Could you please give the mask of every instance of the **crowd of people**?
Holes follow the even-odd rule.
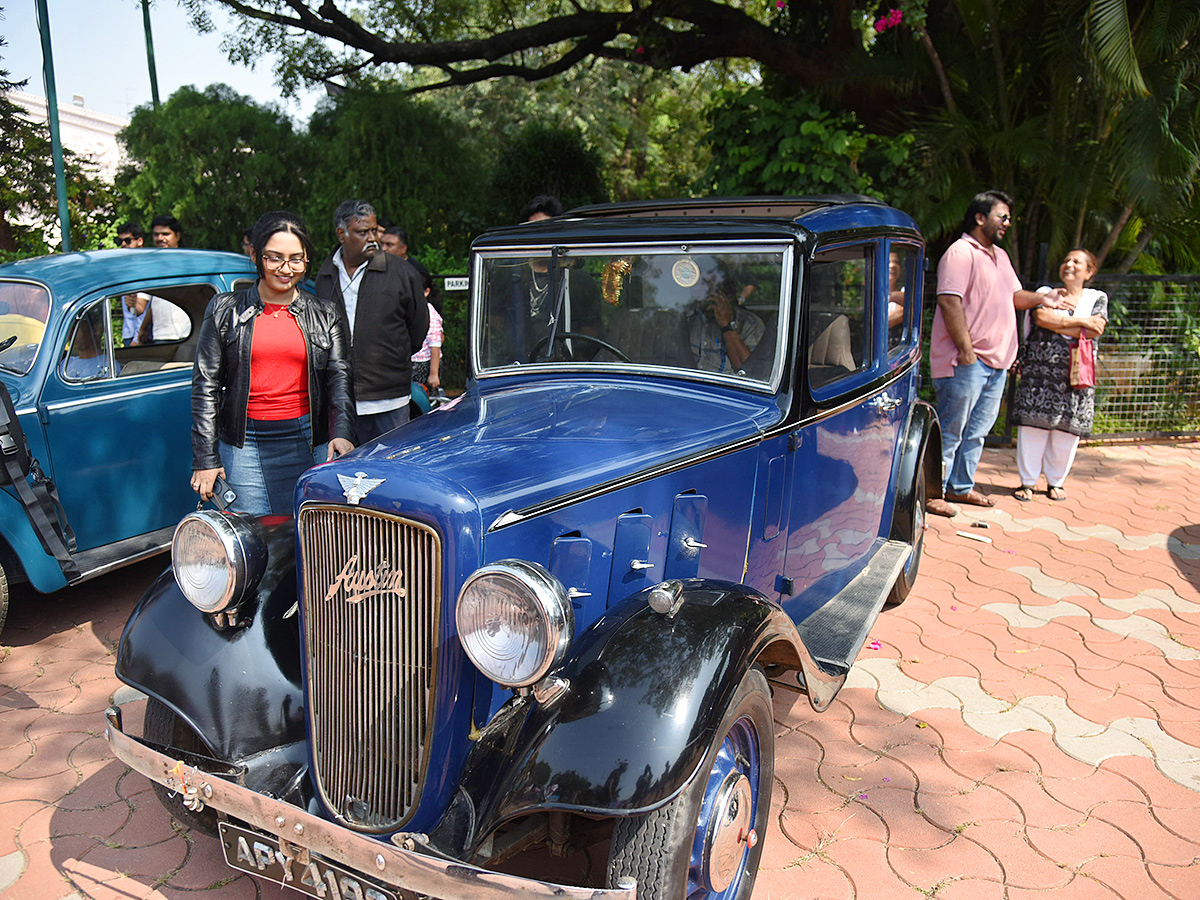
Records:
[[[339,247],[314,270],[315,293],[300,288],[313,260],[313,245],[305,224],[291,213],[269,212],[242,235],[242,251],[254,260],[259,278],[254,286],[215,298],[201,324],[193,382],[193,489],[209,500],[220,478],[236,493],[238,510],[259,514],[288,514],[295,478],[313,463],[331,459],[408,422],[413,381],[439,393],[443,329],[440,296],[427,269],[411,256],[405,229],[379,219],[370,202],[347,199],[333,214]],[[937,298],[929,354],[942,440],[942,497],[928,499],[926,510],[934,515],[957,516],[960,504],[992,507],[996,500],[976,488],[975,475],[985,441],[999,414],[1009,370],[1022,372],[1011,413],[1018,427],[1016,500],[1031,502],[1044,473],[1048,498],[1061,501],[1080,438],[1090,433],[1094,416],[1094,343],[1106,326],[1107,296],[1086,286],[1098,268],[1095,256],[1080,248],[1069,252],[1058,269],[1062,287],[1025,291],[1001,243],[1011,223],[1013,200],[999,190],[976,194],[964,215],[960,236],[941,258],[937,271]],[[712,309],[710,333],[689,336],[720,365],[728,355],[733,366],[747,326],[735,327],[733,293]],[[152,339],[153,298],[133,293],[126,298],[123,334],[127,344]],[[173,216],[155,216],[149,236],[155,247],[179,247],[184,229]],[[556,198],[541,195],[522,211],[521,222],[552,218],[564,211]],[[890,260],[889,325],[902,318],[904,298],[898,284],[899,260]],[[117,247],[143,247],[147,236],[135,222],[118,227]],[[1019,312],[1028,311],[1023,342],[1018,333]]]

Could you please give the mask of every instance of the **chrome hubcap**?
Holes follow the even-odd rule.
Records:
[[[751,784],[748,778],[740,772],[730,772],[719,788],[704,845],[704,874],[710,890],[719,893],[727,888],[739,872],[744,851],[757,842],[757,835],[751,827],[753,808]]]

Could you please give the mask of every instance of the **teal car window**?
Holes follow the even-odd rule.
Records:
[[[108,378],[114,372],[114,362],[110,355],[111,339],[107,325],[106,306],[102,303],[94,303],[77,319],[65,352],[62,367],[63,377],[71,381],[92,381]]]
[[[13,342],[0,353],[0,368],[19,374],[26,374],[32,366],[44,336],[50,308],[50,293],[44,286],[25,282],[0,281],[0,342],[13,338]]]

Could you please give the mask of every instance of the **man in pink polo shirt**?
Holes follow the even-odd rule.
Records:
[[[932,329],[930,359],[942,437],[944,499],[936,498],[927,501],[927,512],[951,517],[959,512],[953,502],[989,507],[995,502],[975,489],[974,477],[986,436],[995,422],[1003,396],[1007,372],[1015,360],[1018,348],[1016,309],[1056,305],[1056,298],[1024,290],[1006,252],[998,246],[1011,220],[1012,199],[1000,191],[986,191],[975,196],[965,214],[961,237],[948,249],[938,265],[937,308]]]

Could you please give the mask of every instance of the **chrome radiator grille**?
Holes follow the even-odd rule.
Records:
[[[409,816],[417,801],[427,765],[441,605],[441,544],[437,532],[422,524],[373,511],[337,506],[312,505],[302,508],[298,521],[302,567],[310,727],[314,750],[317,787],[329,808],[347,825],[367,832],[394,829]]]

